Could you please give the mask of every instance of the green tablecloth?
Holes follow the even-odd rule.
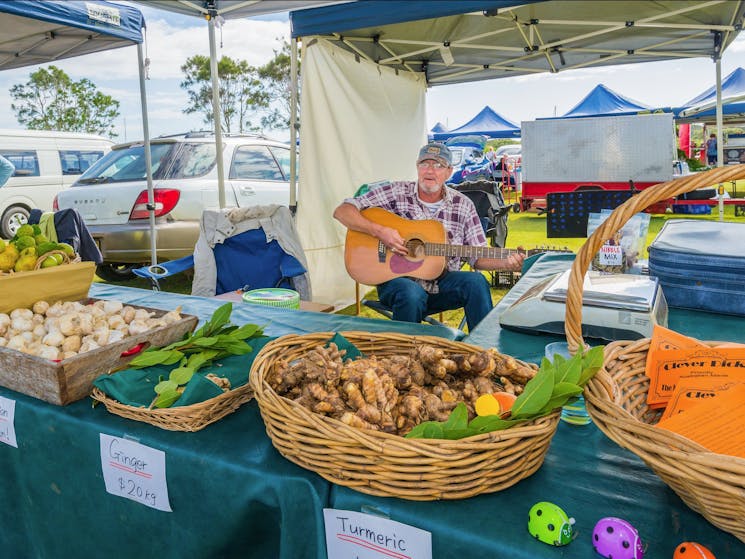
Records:
[[[16,400],[16,427],[19,449],[0,444],[0,500],[6,509],[0,537],[2,558],[58,557],[95,558],[106,557],[176,559],[197,558],[324,559],[325,551],[322,508],[331,507],[359,511],[375,508],[394,519],[433,532],[434,558],[499,557],[522,558],[553,557],[595,558],[588,539],[595,521],[603,515],[623,516],[638,526],[649,547],[646,557],[669,558],[675,545],[684,540],[696,540],[709,546],[721,558],[745,558],[745,545],[689,510],[641,461],[603,436],[593,425],[579,427],[562,424],[538,473],[508,490],[463,501],[423,503],[372,497],[331,484],[282,458],[271,446],[255,402],[245,405],[235,413],[197,433],[171,432],[109,414],[102,406],[92,408],[88,399],[61,408],[3,389],[0,395]],[[165,452],[168,487],[173,513],[160,512],[105,492],[100,463],[99,433],[128,437]],[[449,335],[449,331],[427,326],[237,304],[233,314],[235,321],[267,324],[266,333],[273,336],[313,331],[370,330]],[[538,500],[554,500],[576,518],[581,535],[567,548],[551,548],[531,540],[526,531],[527,509]],[[206,318],[222,301],[95,284],[90,295],[170,310],[181,303],[184,311]],[[496,310],[472,333],[472,340],[530,360],[543,354],[543,345],[561,338],[522,335],[499,330]],[[691,326],[715,328],[692,334],[705,338],[735,338],[715,329],[728,317],[710,317]]]

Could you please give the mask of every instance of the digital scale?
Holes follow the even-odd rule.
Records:
[[[591,271],[585,275],[583,288],[582,337],[599,338],[606,340],[637,339],[651,336],[654,325],[667,326],[668,312],[667,304],[657,278],[648,276],[625,274],[610,274]],[[531,287],[500,315],[500,324],[505,328],[527,333],[543,332],[564,335],[565,307],[570,269],[539,282]]]

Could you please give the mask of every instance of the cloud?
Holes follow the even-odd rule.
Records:
[[[143,45],[145,56],[150,59],[149,75],[151,79],[182,79],[181,66],[188,57],[198,54],[209,56],[208,28],[206,22],[197,18],[191,18],[188,27],[174,27],[165,19],[149,20],[145,41]],[[265,64],[274,56],[274,50],[281,48],[282,41],[289,39],[289,23],[280,21],[265,21],[242,19],[226,21],[223,27],[216,31],[217,55],[243,60],[254,66]],[[138,79],[137,47],[131,46],[53,62],[75,79],[87,78],[94,82],[116,79]],[[12,71],[19,73],[18,82],[39,67],[35,66]]]

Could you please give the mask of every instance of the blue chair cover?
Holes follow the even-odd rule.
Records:
[[[275,239],[268,243],[263,229],[252,229],[226,239],[223,243],[215,245],[213,250],[217,271],[216,295],[232,291],[276,287],[293,289],[292,278],[306,273],[305,267],[293,256],[285,252]],[[159,280],[192,268],[194,264],[193,254],[176,260],[143,267],[133,270],[134,275],[150,280],[156,290],[160,289]]]
[[[270,287],[284,287],[292,290],[291,278],[306,273],[305,269],[296,258],[286,253],[275,239],[268,243],[263,229],[252,229],[228,238],[222,244],[218,244],[213,248],[217,271],[216,295],[245,288],[246,290]]]

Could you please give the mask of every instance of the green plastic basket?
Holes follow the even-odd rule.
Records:
[[[298,292],[290,289],[274,288],[265,288],[247,291],[242,296],[244,302],[266,306],[296,309],[300,308],[300,296]]]

